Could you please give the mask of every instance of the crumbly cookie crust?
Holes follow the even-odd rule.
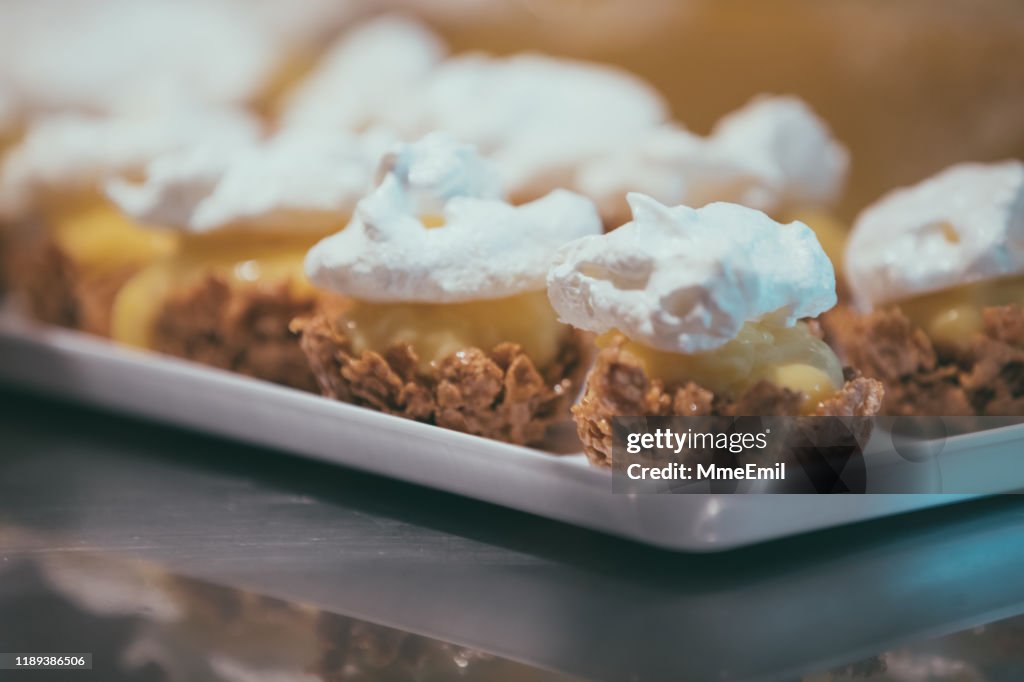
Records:
[[[122,286],[139,268],[124,267],[102,272],[91,272],[75,263],[56,243],[48,239],[39,239],[32,242],[11,247],[8,256],[9,285],[12,292],[20,297],[26,306],[28,314],[39,321],[109,337],[111,312],[116,295]]]
[[[760,382],[736,398],[724,398],[693,382],[671,386],[656,378],[648,376],[640,361],[622,349],[626,339],[620,335],[599,352],[594,366],[588,374],[583,397],[572,409],[578,433],[590,462],[599,466],[612,466],[612,416],[787,416],[800,414],[802,394],[765,382]],[[815,414],[822,416],[870,416],[877,413],[882,404],[883,388],[879,381],[862,377],[848,371],[846,384],[831,398],[822,403]]]
[[[292,329],[301,336],[301,345],[324,396],[423,422],[511,443],[533,445],[542,442],[549,424],[565,417],[583,368],[586,335],[573,329],[568,332],[557,358],[548,366],[538,368],[516,343],[503,343],[488,351],[478,348],[468,348],[444,358],[427,376],[418,370],[419,360],[413,348],[407,344],[393,346],[381,352],[367,351],[356,354],[340,323],[344,316],[322,312],[293,321]]]
[[[835,309],[822,318],[827,339],[844,361],[856,366],[867,375],[881,380],[886,385],[886,396],[883,406],[883,414],[905,416],[1024,416],[1024,308],[1017,305],[984,308],[983,313],[983,329],[962,348],[946,348],[934,341],[896,306],[880,309],[866,315],[859,315],[845,306]]]
[[[314,393],[317,385],[296,335],[288,327],[295,317],[311,313],[317,305],[315,296],[295,294],[286,281],[269,285],[241,285],[211,274],[171,296],[157,314],[152,332],[153,350]]]

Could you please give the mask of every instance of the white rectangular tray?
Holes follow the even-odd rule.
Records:
[[[406,420],[176,359],[119,347],[103,339],[28,322],[11,313],[0,313],[0,381],[127,413],[393,477],[674,550],[716,551],[815,530],[1024,488],[1024,466],[1016,465],[1024,448],[1024,425],[958,437],[947,442],[946,453],[962,453],[963,457],[946,457],[948,475],[973,476],[971,494],[925,494],[811,495],[613,494],[610,472],[590,467],[582,454],[558,455],[506,444]]]

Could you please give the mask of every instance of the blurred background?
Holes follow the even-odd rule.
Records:
[[[839,211],[847,219],[888,189],[915,182],[961,160],[984,161],[1024,157],[1024,6],[1013,0],[835,0],[823,3],[812,0],[537,0],[436,3],[428,2],[397,3],[428,18],[458,49],[481,49],[505,54],[527,49],[618,64],[650,80],[668,99],[678,120],[705,135],[716,120],[759,93],[794,94],[808,101],[852,152],[851,180]]]
[[[666,95],[679,122],[704,135],[718,118],[760,93],[795,94],[805,99],[852,152],[850,183],[839,210],[845,220],[892,187],[912,184],[956,162],[1022,158],[1024,149],[1024,5],[1014,0],[772,0],[475,0],[446,3],[425,1],[400,4],[434,23],[457,49],[480,49],[502,53],[529,49],[619,64],[649,80]]]
[[[333,38],[366,16],[395,11],[424,20],[449,43],[453,52],[481,50],[498,55],[530,50],[621,65],[646,79],[666,96],[677,119],[696,132],[706,134],[715,120],[760,93],[795,94],[805,99],[852,151],[852,174],[839,213],[846,220],[889,188],[918,181],[957,161],[1020,158],[1024,153],[1024,9],[1017,0],[676,0],[315,0],[289,4],[280,0],[181,0],[224,9],[258,25],[268,39],[283,46],[273,52],[279,60],[257,106],[272,107],[273,99],[301,81]],[[17,79],[47,79],[46,65],[56,60],[25,59],[25,53],[61,53],[84,27],[75,17],[108,0],[6,0],[0,4],[0,56],[6,66],[0,76],[0,116],[17,94]],[[112,40],[118,40],[117,26],[108,26]]]

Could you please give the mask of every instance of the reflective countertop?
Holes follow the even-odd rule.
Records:
[[[293,457],[8,391],[0,393],[0,653],[87,652],[95,655],[92,672],[0,672],[0,680],[566,680],[1017,680],[1024,677],[1024,497],[983,500],[711,555],[672,554],[469,500]]]

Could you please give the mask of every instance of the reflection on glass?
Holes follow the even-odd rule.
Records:
[[[232,682],[437,681],[447,680],[549,682],[579,678],[518,663],[488,653],[296,603],[170,574],[153,565],[70,551],[0,564],[0,640],[6,649],[29,651],[56,650],[93,653],[94,671],[104,681]],[[839,682],[862,680],[877,682],[1014,682],[1024,679],[1024,615],[933,639],[907,644],[823,671],[812,671],[791,678],[800,682]]]
[[[6,588],[0,594],[0,639],[8,649],[31,651],[48,650],[87,651],[94,654],[94,668],[106,681],[165,680],[169,682],[298,682],[434,680],[553,681],[570,678],[467,648],[298,604],[166,573],[151,564],[121,561],[77,552],[51,555],[6,566],[2,580]]]

